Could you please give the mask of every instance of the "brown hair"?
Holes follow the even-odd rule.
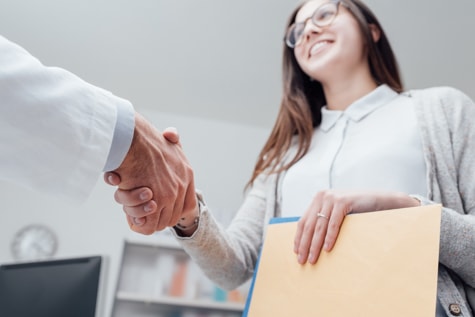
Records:
[[[284,42],[283,57],[283,95],[278,115],[276,121],[269,137],[260,153],[248,186],[252,184],[258,175],[265,171],[269,174],[280,172],[289,168],[304,156],[309,148],[314,127],[320,126],[321,120],[321,109],[326,103],[322,85],[317,81],[312,80],[302,70],[297,62],[292,48],[287,47]],[[388,40],[377,18],[365,4],[358,0],[341,0],[342,4],[346,6],[356,19],[361,31],[367,52],[370,70],[375,81],[379,84],[386,84],[397,92],[402,92],[403,88],[396,59]],[[290,161],[284,165],[283,160],[293,141],[298,143],[298,150]],[[303,2],[295,9],[288,20],[287,28],[293,23],[299,10],[307,2]],[[377,42],[373,41],[372,33],[368,25],[373,25],[380,30],[380,37]]]

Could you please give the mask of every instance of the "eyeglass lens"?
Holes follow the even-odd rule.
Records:
[[[329,2],[317,8],[312,15],[310,19],[316,26],[323,27],[330,25],[333,21],[337,14],[338,10],[338,2]],[[286,36],[286,42],[288,46],[293,47],[297,45],[301,42],[306,24],[308,20],[307,18],[304,22],[294,23],[289,29]]]

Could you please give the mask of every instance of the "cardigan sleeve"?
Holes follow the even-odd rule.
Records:
[[[265,230],[266,212],[266,187],[273,177],[261,175],[255,181],[229,227],[225,229],[216,222],[205,203],[202,207],[198,229],[191,237],[179,237],[173,229],[171,230],[185,250],[211,280],[224,289],[235,289],[252,277],[262,243],[263,230]]]
[[[455,273],[471,286],[475,288],[475,152],[475,126],[471,121],[475,116],[475,105],[470,98],[458,90],[446,87],[428,89],[413,96],[419,96],[423,107],[419,108],[423,135],[426,140],[424,145],[429,167],[428,173],[429,191],[429,198],[421,198],[423,204],[442,203],[443,207],[441,223],[439,261]]]

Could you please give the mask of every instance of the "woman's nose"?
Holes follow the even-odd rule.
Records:
[[[317,34],[322,32],[322,29],[318,26],[313,23],[311,19],[309,19],[305,22],[304,29],[302,35],[302,39],[307,40],[312,36],[312,35]]]

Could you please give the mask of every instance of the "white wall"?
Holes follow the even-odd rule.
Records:
[[[475,43],[473,33],[475,29],[475,20],[473,16],[475,9],[475,0],[453,0],[449,1],[439,0],[363,0],[374,12],[385,29],[400,65],[402,76],[406,89],[414,89],[435,86],[452,86],[461,90],[475,100]]]
[[[241,0],[233,1],[211,0],[99,0],[0,0],[0,33],[24,46],[48,65],[62,66],[95,83],[133,101],[138,109],[151,108],[161,112],[168,112],[269,127],[274,121],[280,98],[281,49],[286,19],[298,0]],[[475,41],[473,41],[475,0],[367,0],[368,5],[374,10],[388,34],[399,61],[407,88],[419,88],[437,85],[449,85],[459,88],[475,99]]]
[[[103,312],[100,316],[109,316],[121,260],[123,241],[130,233],[121,209],[113,199],[113,188],[105,185],[101,178],[88,201],[80,206],[41,195],[8,183],[0,183],[0,196],[2,203],[2,215],[0,223],[0,263],[9,263],[13,261],[10,251],[10,243],[15,232],[27,224],[36,223],[46,224],[54,230],[59,238],[59,248],[56,257],[61,258],[100,254],[108,258],[107,284],[104,295]],[[268,134],[266,129],[243,125],[226,123],[210,120],[148,111],[143,113],[158,127],[176,126],[179,130],[184,149],[191,163],[194,167],[197,187],[203,190],[206,199],[211,209],[223,223],[227,223],[241,203],[243,188],[249,177],[259,150]]]
[[[285,16],[297,0],[235,1],[207,0],[99,0],[0,0],[0,34],[24,46],[48,65],[66,67],[82,77],[133,101],[138,109],[152,108],[158,111],[243,122],[268,126],[273,123],[280,96],[280,54]],[[270,7],[273,14],[264,14]]]

